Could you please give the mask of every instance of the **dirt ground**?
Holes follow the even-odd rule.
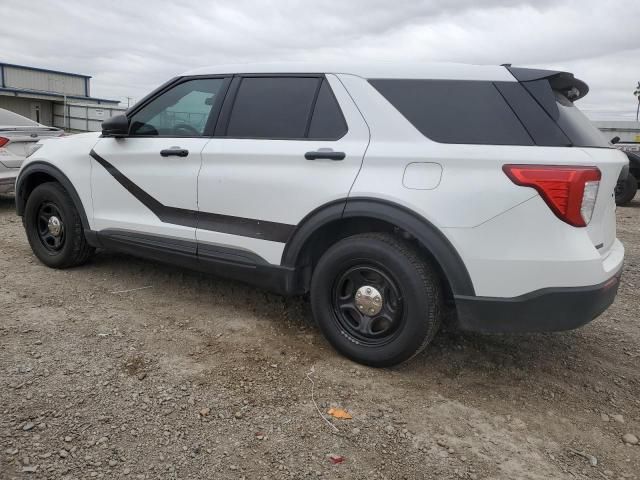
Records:
[[[514,336],[486,336],[441,332],[427,351],[399,369],[378,370],[359,366],[337,355],[310,323],[309,305],[302,299],[287,299],[236,283],[114,254],[100,253],[87,266],[65,271],[46,269],[32,254],[10,197],[0,198],[0,478],[251,479],[341,478],[346,479],[445,479],[640,478],[640,446],[623,443],[625,433],[640,437],[640,197],[629,207],[618,209],[618,234],[627,249],[625,272],[617,301],[602,317],[578,331],[554,334]],[[311,394],[324,415],[330,406],[345,408],[353,419],[324,421],[313,403]]]

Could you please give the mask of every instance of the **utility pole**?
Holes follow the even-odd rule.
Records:
[[[126,97],[127,99],[127,108],[131,107],[130,106],[131,100],[133,100],[133,97],[126,96],[128,97]],[[639,81],[639,85],[640,87],[640,83]]]
[[[636,89],[633,94],[637,97],[638,103],[636,114],[636,120],[637,122],[639,118],[640,108],[640,82],[638,82]]]

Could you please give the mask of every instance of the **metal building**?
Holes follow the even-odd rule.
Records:
[[[120,101],[90,97],[90,76],[0,62],[0,107],[9,110],[46,125],[59,127],[72,131],[91,131],[99,129],[101,121],[114,115],[122,113],[125,109],[118,106]]]

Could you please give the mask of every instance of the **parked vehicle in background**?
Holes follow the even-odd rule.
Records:
[[[640,185],[640,143],[615,143],[615,146],[627,155],[629,162],[628,169],[625,174],[620,178],[616,186],[615,195],[617,205],[622,206],[629,204],[634,198]]]
[[[35,255],[50,268],[67,268],[87,262],[96,248],[111,249],[243,280],[283,294],[309,294],[314,317],[329,342],[340,352],[358,362],[377,367],[399,364],[420,352],[433,338],[447,309],[453,309],[460,329],[483,332],[557,331],[580,327],[602,313],[615,300],[625,249],[616,237],[614,189],[626,160],[573,104],[589,92],[586,84],[567,72],[491,66],[409,64],[404,66],[374,64],[341,66],[283,64],[223,66],[199,69],[169,81],[122,115],[104,121],[102,135],[89,133],[47,142],[26,161],[16,184],[16,207]]]
[[[10,111],[0,108],[0,194],[9,193],[13,191],[18,172],[27,154],[39,140],[63,135],[64,131],[53,127],[48,127]]]

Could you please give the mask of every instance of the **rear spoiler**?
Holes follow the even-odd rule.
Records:
[[[511,67],[509,64],[504,67],[520,82],[530,82],[544,79],[548,80],[553,90],[559,91],[571,101],[575,101],[580,99],[587,95],[589,88],[587,84],[583,81],[574,77],[573,73],[559,71]]]

